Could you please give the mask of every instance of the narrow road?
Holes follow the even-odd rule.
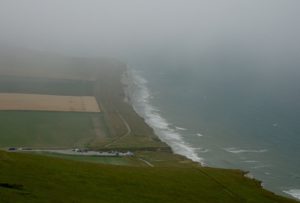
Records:
[[[141,158],[138,159],[140,160],[146,164],[151,167],[154,167],[154,165],[147,161]]]
[[[104,147],[108,147],[115,143],[121,139],[131,134],[132,131],[129,125],[122,115],[120,114],[118,110],[116,110],[117,113],[119,117],[123,123],[127,130],[127,132],[123,134],[124,135],[118,137],[110,143],[104,146]]]

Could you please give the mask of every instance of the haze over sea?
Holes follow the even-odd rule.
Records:
[[[219,47],[208,52],[203,52],[197,56],[180,54],[170,50],[163,53],[156,52],[145,57],[139,57],[129,62],[129,78],[132,82],[129,89],[131,100],[135,108],[155,130],[158,135],[171,146],[175,152],[186,156],[205,165],[216,167],[237,168],[249,171],[251,176],[263,181],[263,186],[277,193],[299,197],[300,183],[300,147],[300,118],[300,62],[297,58],[289,57],[263,58],[258,54],[248,52],[242,48]]]
[[[202,0],[198,1],[164,0],[141,1],[137,0],[94,1],[67,0],[37,1],[33,0],[21,1],[6,0],[0,2],[0,50],[10,46],[23,47],[37,51],[56,52],[66,55],[84,57],[109,57],[116,58],[128,64],[130,84],[129,93],[134,107],[147,121],[161,138],[172,146],[173,150],[205,165],[230,168],[238,168],[249,171],[256,178],[263,181],[265,187],[275,192],[300,198],[300,76],[300,0],[253,0],[249,1],[235,0]]]

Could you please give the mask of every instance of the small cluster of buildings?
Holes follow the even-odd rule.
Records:
[[[87,156],[93,156],[112,157],[116,157],[133,156],[134,154],[133,152],[129,151],[125,152],[119,151],[94,151],[84,148],[64,149],[39,149],[25,148],[21,148],[11,147],[7,150],[12,152],[15,151],[24,151],[41,152],[45,152],[59,154],[68,155]]]
[[[78,155],[82,155],[99,156],[133,156],[134,154],[134,153],[129,151],[125,152],[117,151],[91,151],[87,149],[84,149],[76,148],[71,150],[73,151],[72,152],[80,154]]]

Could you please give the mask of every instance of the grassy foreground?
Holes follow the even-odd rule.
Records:
[[[136,167],[105,165],[74,161],[37,155],[16,153],[11,153],[0,151],[0,202],[108,202],[135,202],[139,203],[144,202],[234,202],[295,202],[286,198],[277,196],[261,188],[258,182],[243,177],[242,173],[239,171],[205,168],[192,165],[188,167]]]

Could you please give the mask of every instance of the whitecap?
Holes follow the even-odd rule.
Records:
[[[199,133],[195,134],[199,137],[202,137],[203,135]]]
[[[252,169],[257,169],[264,168],[268,168],[272,166],[269,165],[260,165],[252,167]]]
[[[246,160],[242,162],[249,163],[258,163],[260,161],[252,160]]]
[[[241,149],[235,148],[231,147],[233,148],[224,148],[224,150],[228,152],[237,154],[240,153],[263,153],[269,151],[266,149],[257,149],[259,150],[253,149]]]
[[[300,189],[289,189],[291,190],[287,190],[283,191],[283,192],[288,194],[294,197],[295,198],[299,199],[300,201]]]
[[[175,126],[176,131],[177,130],[186,131],[188,129],[181,127]]]

